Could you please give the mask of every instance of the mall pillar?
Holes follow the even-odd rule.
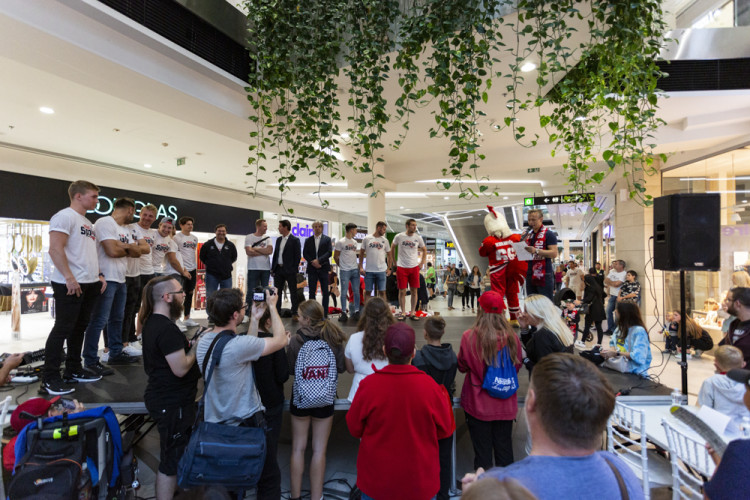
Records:
[[[562,241],[562,259],[559,259],[565,262],[566,262],[570,260],[571,253],[570,252],[570,240],[567,240],[567,239]]]
[[[386,201],[384,192],[380,192],[377,196],[370,196],[368,199],[368,216],[367,220],[368,230],[368,234],[374,233],[377,221],[386,221]]]
[[[647,328],[663,320],[664,312],[664,280],[662,271],[653,269],[653,242],[648,241],[653,235],[653,207],[646,207],[629,198],[629,193],[626,178],[619,178],[614,193],[616,197],[615,204],[615,226],[614,230],[615,242],[615,258],[626,261],[626,270],[634,269],[638,274],[638,280],[641,284],[641,312]],[[661,196],[661,173],[646,177],[646,193],[655,198]],[[654,316],[655,305],[662,318],[658,318]],[[652,296],[652,290],[656,300],[656,305]]]

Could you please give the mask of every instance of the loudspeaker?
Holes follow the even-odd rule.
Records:
[[[673,271],[685,270],[718,271],[720,267],[720,194],[676,194],[655,198],[653,215],[654,235],[654,269]]]

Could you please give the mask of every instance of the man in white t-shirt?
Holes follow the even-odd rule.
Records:
[[[197,278],[197,254],[198,238],[191,234],[194,227],[194,218],[185,216],[179,219],[180,231],[172,238],[177,245],[179,254],[182,258],[182,266],[184,271],[188,273],[190,277],[185,276],[183,283],[183,289],[185,293],[184,308],[184,319],[181,324],[189,327],[198,326],[198,323],[190,319],[190,316],[194,292]]]
[[[154,239],[154,245],[152,248],[152,252],[154,272],[157,276],[172,275],[176,280],[182,284],[184,280],[191,278],[190,273],[184,269],[178,259],[177,254],[179,250],[177,244],[172,237],[172,232],[174,228],[174,220],[170,217],[163,217],[159,224],[157,233]]]
[[[418,319],[415,315],[420,283],[419,269],[425,264],[427,252],[425,244],[422,238],[417,232],[417,222],[413,219],[408,219],[405,224],[406,231],[398,234],[393,240],[390,251],[391,262],[393,262],[395,249],[399,247],[397,263],[397,280],[399,291],[399,302],[401,311],[396,318],[402,320],[406,317]],[[404,317],[406,292],[407,288],[411,288],[411,311]]]
[[[625,268],[627,264],[622,260],[616,260],[612,262],[612,267],[604,281],[605,286],[609,287],[609,294],[606,313],[607,313],[607,323],[608,327],[606,335],[611,335],[615,327],[614,312],[619,294],[620,289],[625,282],[626,274]]]
[[[340,239],[335,243],[334,252],[334,259],[339,267],[339,277],[341,293],[342,312],[339,318],[340,323],[348,320],[347,311],[351,312],[353,320],[358,321],[359,317],[360,301],[360,277],[358,259],[358,245],[354,238],[357,233],[357,225],[353,223],[348,223],[345,227],[346,232],[345,237]],[[347,308],[347,301],[348,289],[350,282],[352,288],[354,304],[350,311]]]
[[[120,198],[115,201],[112,215],[100,218],[94,225],[96,236],[99,267],[107,282],[106,290],[97,299],[84,337],[83,354],[85,369],[99,376],[109,375],[114,372],[101,364],[98,355],[99,340],[102,329],[106,326],[109,350],[108,364],[130,364],[138,359],[123,352],[122,330],[127,294],[126,283],[127,257],[138,257],[149,248],[144,239],[134,243],[131,238],[131,231],[126,225],[132,223],[135,210],[135,202],[129,198]]]
[[[375,289],[380,297],[387,302],[386,293],[386,277],[391,274],[390,269],[392,264],[390,260],[390,244],[385,236],[387,225],[384,221],[377,222],[375,231],[372,235],[368,235],[363,241],[359,256],[359,265],[360,273],[365,274],[365,289],[364,300],[367,301],[370,296],[373,289]]]
[[[64,382],[60,372],[64,344],[68,345],[65,366],[65,379],[71,382],[98,380],[102,378],[83,370],[80,356],[86,327],[97,298],[105,289],[107,284],[99,269],[93,224],[85,216],[87,211],[97,208],[99,188],[91,182],[79,180],[70,184],[68,191],[71,206],[56,213],[50,221],[49,234],[50,239],[49,254],[54,266],[51,278],[56,310],[55,322],[45,344],[45,360],[40,391],[53,395],[69,394],[75,389]]]
[[[271,266],[270,263],[270,256],[273,252],[273,246],[270,237],[266,235],[268,227],[267,221],[263,219],[259,219],[255,221],[256,232],[246,235],[244,247],[247,257],[247,280],[246,303],[252,305],[251,297],[254,290],[257,286],[267,287],[269,283]]]
[[[584,274],[582,269],[578,267],[577,263],[574,261],[570,261],[569,268],[564,279],[567,287],[571,289],[576,295],[576,297],[579,301],[582,297],[584,289]]]

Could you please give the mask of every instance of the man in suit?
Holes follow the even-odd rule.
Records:
[[[330,258],[332,254],[332,243],[330,237],[323,234],[323,223],[320,221],[315,221],[312,225],[314,235],[306,239],[303,251],[303,256],[307,263],[309,299],[315,300],[318,283],[320,283],[322,295],[322,303],[325,317],[328,314],[329,294],[328,286],[329,282],[328,276],[331,269],[330,262]]]
[[[293,321],[297,321],[297,312],[299,301],[296,294],[297,282],[297,277],[301,256],[301,244],[299,238],[291,234],[291,223],[287,220],[280,220],[278,230],[281,235],[276,241],[272,263],[272,273],[274,277],[274,284],[280,294],[282,293],[285,285],[289,286],[292,309]],[[281,306],[281,301],[277,301],[276,307],[280,312]]]

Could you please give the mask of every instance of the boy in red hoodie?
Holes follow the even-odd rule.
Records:
[[[362,493],[362,499],[425,500],[433,498],[440,488],[438,440],[451,436],[455,429],[455,422],[445,387],[436,383],[429,375],[410,364],[416,353],[414,330],[406,324],[396,323],[388,328],[385,335],[384,350],[390,364],[362,380],[346,418],[350,433],[361,440],[357,463],[357,484]]]

